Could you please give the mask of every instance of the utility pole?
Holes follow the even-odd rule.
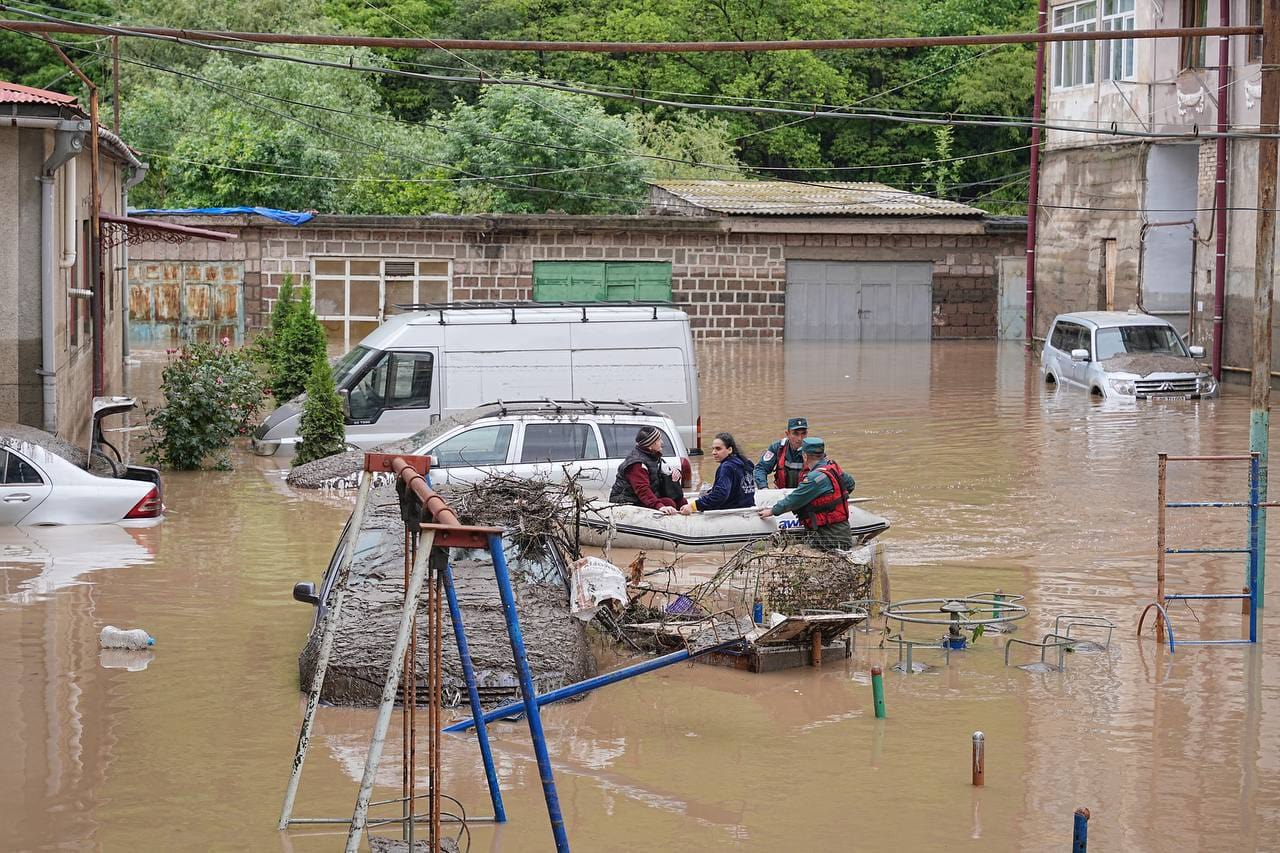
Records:
[[[113,132],[118,136],[120,132],[120,45],[119,36],[112,36],[112,53],[113,57],[112,76],[113,90],[112,94],[113,114]]]
[[[1033,107],[1033,125],[1031,134],[1027,215],[1025,293],[1025,347],[1029,353],[1034,348],[1036,269],[1036,256],[1038,233],[1038,192],[1040,165],[1041,124],[1046,66],[1046,43],[1036,43],[1035,53]],[[1048,11],[1048,0],[1039,0],[1037,24],[1037,33],[1047,33]]]
[[[1267,502],[1267,482],[1272,352],[1273,289],[1277,183],[1277,161],[1280,156],[1280,145],[1274,135],[1280,125],[1280,92],[1277,70],[1280,66],[1280,0],[1263,0],[1262,60],[1258,152],[1257,224],[1253,313],[1253,350],[1251,384],[1250,451],[1258,453],[1260,458],[1259,501]],[[1258,559],[1256,600],[1259,608],[1263,607],[1265,587],[1266,508],[1259,511],[1259,537],[1262,545]]]

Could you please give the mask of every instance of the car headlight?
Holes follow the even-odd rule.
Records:
[[[1135,384],[1133,380],[1127,380],[1121,379],[1119,380],[1113,379],[1108,381],[1111,387],[1118,395],[1135,396]]]
[[[1200,394],[1205,395],[1213,394],[1217,389],[1217,382],[1212,376],[1205,375],[1198,377],[1197,387]]]

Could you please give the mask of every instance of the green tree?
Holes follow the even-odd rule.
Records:
[[[214,55],[199,70],[206,82],[178,76],[160,76],[135,86],[126,102],[123,135],[153,163],[150,175],[130,196],[135,205],[154,207],[248,205],[347,213],[352,203],[351,187],[373,180],[384,192],[356,194],[360,213],[402,213],[394,205],[402,196],[420,197],[420,186],[435,186],[441,179],[437,132],[404,124],[385,114],[376,87],[369,77],[340,68],[312,68],[303,73],[291,63],[272,60],[242,61]],[[353,51],[354,63],[372,63],[368,51]]]
[[[266,370],[269,376],[273,372],[276,359],[277,344],[289,317],[297,304],[294,294],[294,280],[292,274],[285,274],[274,303],[267,328],[259,333],[253,344],[252,355]]]
[[[718,117],[679,112],[667,120],[650,113],[635,111],[628,114],[625,119],[638,138],[642,152],[652,158],[648,164],[656,179],[712,179],[729,180],[739,176],[741,167],[728,122]]]
[[[301,439],[293,464],[298,465],[342,452],[345,448],[345,431],[343,410],[340,397],[337,393],[332,370],[326,358],[322,355],[315,360],[306,385],[306,398],[304,402],[299,432]]]
[[[301,288],[299,301],[289,314],[275,348],[275,356],[271,378],[271,390],[276,399],[282,401],[290,400],[303,392],[316,360],[325,358],[327,347],[325,332],[314,313],[310,286],[305,285]]]
[[[543,89],[497,86],[484,89],[475,105],[459,103],[449,117],[442,151],[447,161],[465,172],[489,178],[461,185],[456,193],[463,212],[538,213],[553,211],[578,214],[635,212],[648,194],[644,180],[649,174],[646,163],[637,155],[640,144],[635,132],[621,119],[607,115],[598,101],[584,96]]]

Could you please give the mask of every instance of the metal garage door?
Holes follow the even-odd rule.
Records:
[[[789,261],[787,265],[786,319],[785,336],[789,340],[929,340],[931,336],[931,305],[932,262],[855,262]]]

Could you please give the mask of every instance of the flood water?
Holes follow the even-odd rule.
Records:
[[[1110,652],[1069,655],[1065,674],[1003,667],[1003,639],[988,634],[944,667],[937,651],[916,653],[934,672],[885,675],[888,719],[874,720],[868,668],[897,658],[860,634],[853,659],[765,675],[681,664],[543,711],[569,838],[575,850],[1050,850],[1069,846],[1074,808],[1087,805],[1095,850],[1280,850],[1279,599],[1267,607],[1259,646],[1181,647],[1175,654],[1133,634],[1140,611],[1155,595],[1156,453],[1235,454],[1248,448],[1248,389],[1232,385],[1218,401],[1110,405],[1042,386],[1034,366],[1014,344],[941,342],[931,345],[860,346],[712,344],[700,347],[704,430],[730,430],[754,454],[779,435],[788,415],[802,415],[893,527],[887,534],[894,598],[961,596],[997,588],[1024,595],[1031,612],[1015,636],[1037,640],[1062,612],[1106,615],[1118,625]],[[167,474],[168,519],[153,530],[10,528],[0,537],[0,850],[335,850],[345,835],[332,826],[278,833],[275,829],[302,710],[296,659],[312,620],[312,609],[290,600],[294,580],[320,578],[350,506],[289,493],[271,461],[239,455],[236,473]],[[295,815],[350,816],[374,712],[326,708],[320,712]],[[527,730],[521,722],[491,729],[510,823],[471,826],[471,850],[501,853],[551,849],[550,832]],[[1243,510],[1171,510],[1171,547],[1243,546]],[[444,749],[445,789],[473,815],[491,814],[474,739],[451,735]],[[1170,499],[1243,499],[1247,491],[1244,465],[1172,465]],[[1234,556],[1170,558],[1171,592],[1236,591],[1244,581],[1243,560]],[[1171,613],[1178,639],[1242,636],[1238,602],[1200,602]],[[159,639],[150,662],[98,651],[97,633],[106,624],[144,627]],[[398,730],[393,725],[376,795],[393,797],[399,790]],[[986,733],[986,787],[970,786],[970,735]],[[136,373],[141,386],[155,381],[152,363]]]

